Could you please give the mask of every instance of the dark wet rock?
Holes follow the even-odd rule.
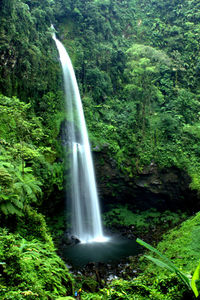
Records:
[[[81,242],[77,237],[72,235],[71,238],[71,242],[72,240],[73,244],[79,244]]]
[[[80,241],[76,236],[71,235],[67,232],[65,232],[60,242],[61,248],[67,247],[68,246],[75,245],[81,242]]]
[[[134,204],[136,208],[144,210],[154,207],[162,210],[188,207],[188,198],[190,202],[190,208],[193,201],[196,208],[197,202],[197,196],[195,192],[190,190],[189,186],[191,181],[189,176],[184,171],[174,167],[172,168],[159,169],[157,165],[153,162],[131,178],[120,171],[114,159],[109,157],[106,148],[94,153],[94,157],[97,181],[98,183],[100,199],[104,207],[108,204],[123,204],[125,203]],[[200,206],[200,200],[199,202],[199,208]]]

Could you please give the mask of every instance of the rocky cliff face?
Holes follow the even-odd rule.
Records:
[[[134,205],[140,209],[147,209],[153,207],[164,210],[169,209],[174,209],[191,207],[192,203],[196,202],[195,206],[197,206],[197,197],[195,192],[191,191],[189,187],[190,181],[190,177],[182,170],[175,168],[169,168],[160,170],[156,164],[152,163],[144,168],[140,173],[131,178],[121,173],[112,157],[110,159],[104,150],[100,152],[94,152],[94,157],[98,189],[101,202],[104,206],[108,203],[129,203]]]

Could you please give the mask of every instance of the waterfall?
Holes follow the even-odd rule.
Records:
[[[71,209],[72,219],[72,235],[76,236],[82,243],[93,242],[103,242],[107,240],[103,233],[100,212],[99,201],[98,197],[93,164],[87,130],[83,109],[78,86],[72,64],[68,54],[65,48],[62,44],[56,37],[54,32],[53,37],[56,44],[59,54],[63,72],[67,118],[68,143],[70,152],[70,172],[71,184],[70,201],[72,201]]]

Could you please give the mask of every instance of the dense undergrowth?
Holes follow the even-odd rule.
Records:
[[[142,211],[137,210],[133,212],[127,206],[117,205],[116,206],[108,211],[109,212],[104,213],[104,224],[106,228],[110,228],[117,229],[119,232],[123,227],[132,229],[131,231],[136,234],[143,234],[151,232],[152,230],[155,231],[159,226],[162,230],[166,229],[173,227],[182,221],[187,218],[187,214],[180,211],[174,212],[170,211],[166,211],[160,212],[153,208],[148,210]]]
[[[1,264],[0,275],[0,295],[1,299],[54,299],[58,296],[64,296],[73,293],[73,280],[65,264],[55,252],[55,248],[51,237],[49,233],[43,216],[27,206],[24,211],[24,215],[16,218],[13,228],[8,224],[10,220],[5,219],[4,222],[11,229],[3,228],[0,229],[0,260]]]

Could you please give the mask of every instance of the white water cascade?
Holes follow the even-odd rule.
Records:
[[[108,239],[103,234],[100,212],[99,202],[97,192],[94,170],[90,147],[84,114],[81,100],[78,86],[71,61],[65,48],[62,44],[56,37],[54,32],[53,37],[56,44],[59,54],[63,72],[66,105],[68,120],[67,124],[68,142],[71,158],[70,157],[71,168],[70,172],[71,182],[71,191],[70,196],[72,203],[71,214],[72,212],[72,235],[76,236],[82,243],[95,242],[104,242]]]

